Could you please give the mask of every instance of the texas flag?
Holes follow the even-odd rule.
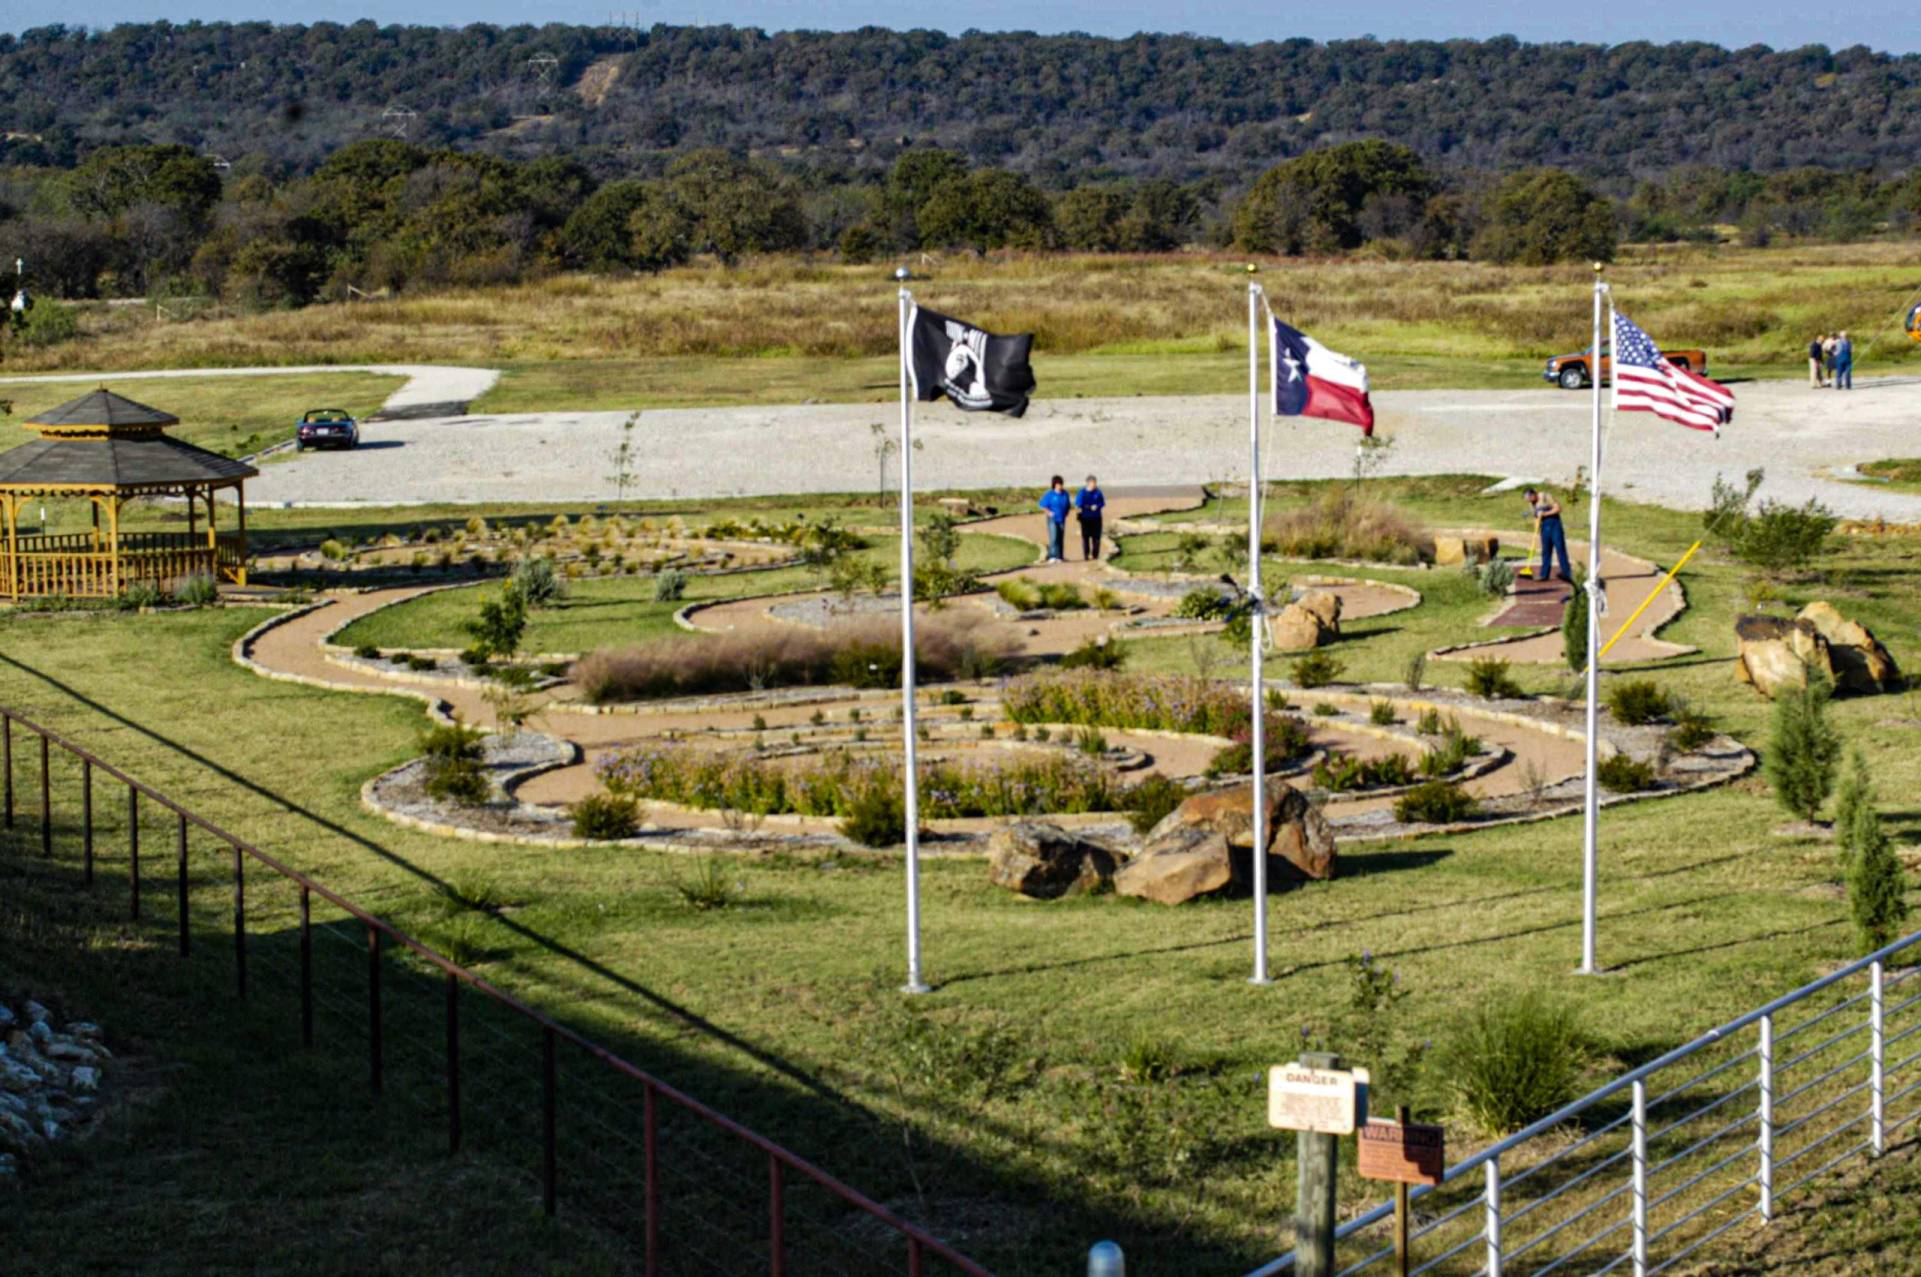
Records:
[[[1318,417],[1360,425],[1365,436],[1371,436],[1374,420],[1364,365],[1330,349],[1278,319],[1273,319],[1270,357],[1275,411],[1278,415]]]

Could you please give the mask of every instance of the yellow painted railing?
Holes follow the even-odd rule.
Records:
[[[230,580],[243,580],[246,560],[239,534],[219,534],[210,547],[203,538],[171,533],[141,534],[123,539],[116,583],[113,556],[104,550],[94,551],[90,534],[71,536],[24,538],[19,555],[10,555],[0,543],[0,596],[26,597],[63,596],[81,598],[111,597],[137,582],[165,589],[193,575],[211,575]]]

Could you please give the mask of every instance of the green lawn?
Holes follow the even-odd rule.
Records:
[[[373,413],[404,383],[404,378],[355,372],[234,377],[142,378],[135,374],[103,378],[100,384],[124,396],[174,414],[181,424],[168,430],[171,436],[229,456],[249,454],[291,437],[301,414],[311,408],[338,407],[360,418]],[[17,425],[33,415],[83,395],[95,387],[87,382],[36,383],[0,380],[0,399],[11,399],[13,422],[0,429],[0,450],[37,437]]]
[[[804,569],[788,568],[730,575],[689,577],[684,598],[677,602],[654,602],[652,577],[591,578],[570,582],[570,596],[555,607],[532,611],[523,648],[540,652],[581,652],[669,635],[696,637],[673,623],[673,613],[689,603],[778,594],[820,588],[820,576]],[[380,611],[353,623],[336,640],[347,645],[372,644],[382,647],[465,647],[471,640],[462,626],[473,618],[482,595],[474,590],[439,591]],[[972,535],[961,538],[958,565],[965,570],[986,574],[1031,564],[1038,550],[1033,544],[1008,537]],[[871,533],[858,557],[893,569],[888,579],[898,581],[899,537]]]
[[[609,849],[561,852],[445,840],[393,826],[359,809],[360,783],[413,753],[419,706],[259,680],[229,664],[226,647],[258,612],[0,619],[0,701],[45,720],[220,822],[438,943],[460,945],[490,978],[599,1035],[886,1201],[949,1232],[967,1220],[966,1249],[1004,1273],[1072,1272],[1094,1237],[1115,1236],[1143,1272],[1236,1272],[1272,1256],[1293,1189],[1291,1148],[1264,1126],[1260,1069],[1293,1056],[1305,1037],[1354,1050],[1352,958],[1367,950],[1398,974],[1407,995],[1375,1030],[1390,1044],[1444,1043],[1466,1011],[1529,987],[1574,1005],[1606,1071],[1642,1059],[1817,975],[1852,951],[1829,843],[1775,833],[1786,819],[1760,781],[1609,811],[1602,832],[1601,980],[1578,978],[1580,827],[1577,820],[1342,850],[1342,876],[1273,901],[1273,989],[1250,989],[1246,902],[1204,902],[1172,910],[1105,896],[1037,905],[991,887],[980,862],[929,861],[922,876],[928,970],[937,991],[914,1002],[901,998],[901,872],[889,860],[773,858],[728,864],[745,903],[704,913],[681,903],[686,859]],[[55,946],[15,946],[39,915],[0,907],[0,947],[25,980],[72,983],[116,1033],[145,1034],[167,1113],[214,1102],[215,1087],[163,1067],[180,1059],[217,1070],[223,1045],[247,1061],[243,1103],[224,1108],[215,1149],[232,1149],[232,1165],[193,1183],[200,1220],[212,1221],[283,1136],[282,1113],[256,1102],[264,1084],[319,1085],[273,1050],[221,1039],[220,1022],[157,1014],[142,989],[175,965],[163,951],[103,974],[60,966]],[[140,1195],[118,1187],[186,1141],[168,1121],[137,1115],[122,1136],[76,1155],[25,1197],[9,1246],[23,1266],[102,1261],[113,1237],[159,1254]],[[1692,609],[1664,632],[1704,651],[1649,673],[1747,741],[1763,739],[1769,708],[1731,676],[1732,619],[1748,589],[1742,572],[1708,551],[1684,574]],[[1791,602],[1827,596],[1874,627],[1906,665],[1921,659],[1909,622],[1921,597],[1907,542],[1839,541],[1820,581],[1785,583]],[[1905,848],[1921,837],[1921,714],[1907,696],[1837,702],[1839,728],[1868,754],[1894,835]],[[311,1159],[273,1162],[275,1193],[355,1194],[447,1163],[403,1146],[372,1167],[333,1143]],[[1610,502],[1610,540],[1661,561],[1692,541],[1699,517]],[[1507,522],[1513,497],[1480,498],[1463,482],[1380,487],[1437,522]],[[1351,676],[1396,679],[1424,620],[1407,612],[1340,644]],[[1376,1105],[1408,1100],[1422,1117],[1451,1112],[1442,1077],[1431,1067],[1377,1083]],[[255,927],[285,927],[290,901],[257,891]],[[1443,609],[1466,608],[1441,573],[1411,573]],[[1921,1263],[1910,1229],[1886,1242],[1898,1272]],[[451,917],[447,885],[500,907]],[[116,924],[87,951],[110,956],[127,942]],[[555,1238],[592,1269],[592,1236]],[[1162,666],[1181,660],[1179,640],[1142,649]],[[1343,1202],[1375,1198],[1344,1170]],[[161,910],[151,944],[164,946],[171,915]],[[1457,1127],[1450,1154],[1475,1147]]]

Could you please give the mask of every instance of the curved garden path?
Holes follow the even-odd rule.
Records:
[[[1601,551],[1602,576],[1605,583],[1608,614],[1601,619],[1601,642],[1605,644],[1628,617],[1653,595],[1667,569],[1604,545]],[[1662,595],[1635,618],[1630,629],[1612,648],[1602,665],[1636,664],[1691,653],[1697,649],[1655,637],[1656,631],[1684,611],[1686,599],[1678,579],[1662,589]],[[1437,659],[1461,661],[1493,656],[1516,663],[1560,664],[1564,659],[1563,640],[1557,628],[1547,632],[1471,644],[1434,653]],[[1586,564],[1588,549],[1586,542],[1570,542],[1570,560],[1579,565]],[[1504,544],[1535,545],[1527,533],[1503,533]]]

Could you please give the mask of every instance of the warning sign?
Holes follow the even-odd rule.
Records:
[[[1272,1128],[1337,1135],[1353,1133],[1358,1120],[1365,1119],[1364,1097],[1368,1078],[1366,1070],[1329,1070],[1293,1063],[1271,1067],[1269,1075],[1268,1122]]]
[[[1444,1129],[1438,1125],[1403,1123],[1374,1118],[1365,1122],[1357,1131],[1357,1172],[1362,1178],[1419,1185],[1435,1185],[1440,1182],[1445,1166]]]

